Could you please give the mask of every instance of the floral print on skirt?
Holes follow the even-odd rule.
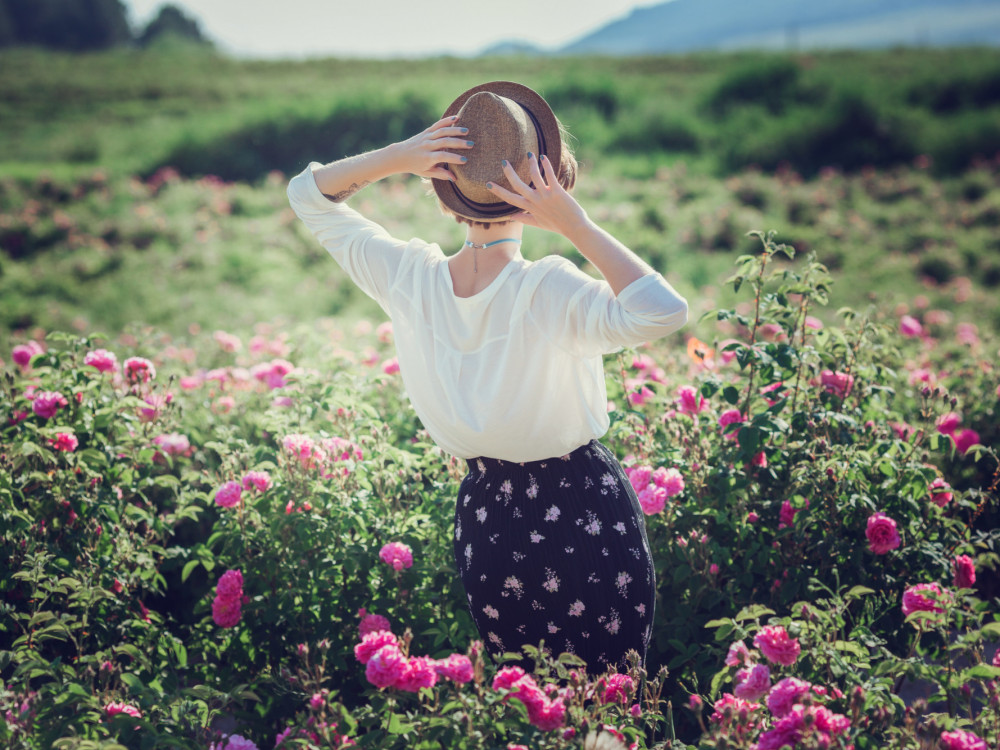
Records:
[[[611,666],[626,670],[625,654],[633,648],[644,662],[654,615],[655,575],[642,512],[634,491],[617,459],[601,442],[594,440],[563,457],[520,463],[482,457],[468,460],[469,471],[461,483],[455,513],[454,544],[455,560],[468,597],[471,612],[486,648],[494,659],[506,652],[520,652],[523,644],[537,645],[544,638],[546,650],[556,656],[566,650],[582,658],[593,675]]]

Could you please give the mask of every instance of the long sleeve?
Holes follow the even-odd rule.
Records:
[[[533,317],[554,343],[580,356],[605,355],[625,346],[633,346],[662,337],[680,328],[687,322],[688,304],[659,273],[648,274],[631,283],[616,297],[607,281],[592,278],[578,269],[568,260],[553,255],[541,261],[552,265],[533,300],[531,308]]]
[[[287,193],[290,204],[295,213],[358,287],[377,302],[388,313],[388,295],[408,243],[392,238],[383,227],[365,218],[345,204],[332,201],[323,195],[316,184],[313,170],[321,165],[317,162],[312,162],[288,183]]]

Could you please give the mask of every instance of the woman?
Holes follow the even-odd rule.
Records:
[[[393,322],[400,372],[412,405],[432,438],[447,452],[467,460],[469,469],[461,485],[455,513],[454,552],[475,622],[492,656],[544,640],[548,651],[577,653],[593,672],[625,667],[625,652],[634,648],[644,660],[651,631],[655,590],[654,571],[641,510],[636,495],[615,457],[598,441],[609,427],[602,355],[671,333],[687,321],[687,304],[656,271],[593,222],[571,194],[577,167],[547,102],[530,88],[503,81],[483,84],[461,94],[436,123],[406,141],[326,165],[313,162],[288,185],[292,208],[359,287],[380,304]],[[465,246],[449,256],[422,240],[399,241],[342,203],[355,192],[382,177],[405,172],[431,179],[443,210],[467,226]],[[563,234],[605,277],[595,280],[559,256],[527,262],[519,250],[524,224]]]

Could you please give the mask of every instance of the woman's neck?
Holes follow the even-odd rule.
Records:
[[[524,226],[521,222],[511,222],[500,225],[482,226],[467,226],[466,243],[472,243],[481,246],[477,249],[465,244],[456,255],[463,261],[467,261],[471,267],[476,264],[479,273],[486,269],[501,268],[514,258],[519,250]],[[517,242],[500,242],[487,248],[481,247],[499,240],[517,240]]]

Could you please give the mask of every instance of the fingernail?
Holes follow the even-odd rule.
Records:
[[[453,121],[458,119],[458,115],[455,115],[450,118],[453,120]]]
[[[493,190],[493,183],[491,182],[487,182],[486,184],[486,188],[491,190],[492,188]]]
[[[461,130],[462,134],[468,133],[468,128],[466,127],[461,128]]]
[[[472,141],[468,141],[467,140],[466,145],[470,146],[470,147],[474,145],[474,142]]]
[[[528,152],[528,156],[529,158],[533,158],[534,156],[532,152]]]
[[[468,161],[467,157],[463,156],[462,155],[461,160],[463,163]]]
[[[503,159],[502,162],[502,166],[504,166],[504,167],[508,166],[508,161],[505,159]]]

